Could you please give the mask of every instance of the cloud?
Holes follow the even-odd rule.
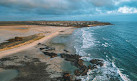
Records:
[[[125,14],[130,13],[137,13],[137,8],[132,7],[128,7],[124,6],[125,7],[120,7],[118,10],[119,13],[127,13]]]
[[[34,13],[42,14],[46,13],[44,14],[56,14],[54,15],[59,14],[75,14],[76,11],[80,11],[80,9],[82,13],[83,9],[88,8],[89,3],[86,2],[88,1],[82,0],[0,0],[0,6],[5,7],[12,9],[15,9],[19,11],[28,11],[28,10]]]
[[[124,6],[125,7],[121,7],[117,9],[119,10],[107,11],[108,14],[113,14],[111,13],[115,14],[119,13],[128,14],[132,14],[137,13],[137,8]]]
[[[90,0],[91,3],[96,6],[100,7],[105,6],[109,6],[113,4],[113,1],[111,0]]]
[[[3,15],[12,16],[17,15],[24,16],[29,15],[26,17],[33,15],[40,17],[39,16],[47,15],[45,16],[53,15],[57,16],[62,15],[82,15],[93,14],[91,15],[98,14],[110,14],[117,13],[117,14],[121,13],[125,14],[132,13],[136,13],[137,4],[137,0],[0,0],[0,13],[1,17]]]
[[[122,3],[129,2],[132,0],[113,0],[115,5],[118,5]]]
[[[51,8],[57,8],[55,9],[61,8],[61,7],[65,9],[68,5],[68,4],[67,0],[61,1],[63,0],[0,0],[0,5],[7,7],[11,7],[22,8],[31,8],[29,9],[38,8],[46,8],[44,9]]]

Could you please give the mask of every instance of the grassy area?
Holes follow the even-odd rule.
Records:
[[[18,47],[31,43],[44,37],[44,35],[40,34],[36,34],[34,35],[23,37],[16,37],[12,39],[7,40],[7,41],[0,44],[0,51],[2,51],[14,48]]]

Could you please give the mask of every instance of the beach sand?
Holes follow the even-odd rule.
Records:
[[[2,39],[1,42],[5,42],[4,41],[9,39],[12,38],[19,36],[24,37],[22,36],[27,36],[36,34],[40,33],[44,33],[45,37],[39,40],[37,40],[29,44],[20,46],[20,47],[15,48],[3,51],[0,52],[0,58],[3,60],[0,60],[2,63],[2,65],[0,65],[0,71],[2,72],[4,68],[5,69],[9,69],[18,70],[19,72],[19,76],[18,74],[17,78],[13,79],[13,81],[27,81],[31,78],[33,77],[34,80],[33,81],[41,81],[45,80],[48,81],[52,81],[50,80],[57,77],[61,77],[62,71],[62,66],[61,66],[64,61],[64,59],[59,57],[51,58],[49,56],[45,56],[39,49],[41,46],[38,45],[38,43],[42,43],[45,44],[51,40],[49,39],[51,39],[56,36],[60,34],[70,34],[73,32],[74,28],[72,27],[61,27],[43,26],[27,26],[23,25],[25,26],[14,26],[16,27],[8,26],[1,26],[0,29],[0,39]],[[42,76],[36,76],[32,74],[40,75]],[[36,70],[31,70],[34,68]],[[9,76],[7,75],[6,75],[7,77]],[[58,51],[53,51],[56,52]],[[1,69],[2,67],[3,69]]]
[[[28,36],[41,33],[44,33],[45,37],[39,40],[35,41],[32,43],[25,45],[23,45],[19,47],[11,49],[4,51],[0,51],[0,58],[1,58],[8,55],[19,52],[20,51],[27,49],[29,49],[29,48],[34,46],[38,44],[39,43],[45,42],[46,41],[60,34],[70,34],[73,30],[75,28],[71,27],[60,27],[44,26],[34,26],[36,25],[32,26],[33,25],[29,26],[31,25],[27,26],[28,25],[24,26],[26,25],[22,26],[13,26],[15,27],[11,26],[0,26],[0,41],[3,42],[9,39],[16,37],[21,37]],[[63,31],[68,30],[65,32]]]
[[[69,49],[65,48],[65,45],[61,44],[55,44],[51,42],[53,38],[59,35],[66,35],[70,34],[74,31],[75,27],[61,27],[54,26],[34,25],[13,25],[11,26],[0,26],[0,42],[1,46],[3,44],[0,49],[4,49],[2,47],[6,46],[5,44],[6,40],[14,40],[14,42],[9,42],[6,44],[11,44],[20,41],[20,39],[16,40],[17,37],[21,38],[21,37],[25,38],[34,35],[42,34],[43,35],[40,39],[34,40],[33,38],[29,40],[24,43],[21,42],[21,43],[12,47],[16,47],[15,48],[11,48],[7,50],[4,50],[0,51],[0,76],[2,79],[0,78],[0,81],[48,81],[82,81],[76,76],[83,76],[87,75],[88,71],[92,69],[96,69],[98,65],[101,67],[103,66],[103,60],[98,60],[94,59],[88,62],[88,64],[85,64],[80,55],[75,54],[74,50]],[[102,23],[102,24],[95,22],[95,25],[92,26],[105,25],[110,25],[110,23]],[[95,62],[93,66],[89,65],[92,61]],[[83,27],[84,23],[83,25],[78,25],[76,21],[77,26]],[[72,24],[69,26],[73,26],[73,22]],[[89,24],[86,24],[86,28],[87,26]],[[6,76],[7,77],[2,77],[4,76]],[[13,74],[13,76],[10,75]]]

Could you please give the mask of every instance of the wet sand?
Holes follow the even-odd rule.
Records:
[[[52,58],[48,57],[50,56],[45,56],[39,49],[41,46],[38,45],[38,43],[43,43],[45,44],[49,42],[51,38],[52,38],[60,34],[71,34],[73,32],[74,28],[72,27],[47,27],[41,26],[37,28],[38,27],[34,27],[36,26],[32,27],[32,31],[34,28],[36,32],[31,33],[33,32],[30,31],[31,27],[30,27],[29,31],[25,32],[31,34],[27,34],[25,35],[24,33],[14,30],[16,31],[12,32],[14,29],[14,28],[11,30],[4,29],[4,28],[0,30],[1,31],[5,30],[10,32],[14,33],[15,32],[17,34],[6,34],[12,37],[20,36],[24,36],[38,33],[45,32],[45,37],[32,43],[19,47],[12,49],[0,52],[0,68],[4,68],[0,70],[0,73],[3,72],[3,69],[7,70],[5,71],[11,70],[15,70],[19,71],[19,73],[16,78],[15,78],[10,81],[29,81],[31,78],[34,81],[50,81],[55,78],[63,76],[62,75],[62,64],[64,63],[64,59],[58,57]],[[20,33],[19,36],[16,32]],[[7,74],[7,77],[10,77],[10,75],[8,76]],[[5,80],[3,81],[7,81],[9,80]],[[8,39],[11,37],[7,38]],[[56,50],[55,52],[57,52]]]

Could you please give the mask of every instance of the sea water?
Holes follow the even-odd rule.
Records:
[[[87,76],[79,77],[77,78],[81,78],[84,81],[137,81],[137,22],[127,22],[129,21],[122,22],[118,21],[120,22],[110,22],[115,25],[111,25],[105,26],[89,27],[79,28],[74,31],[72,35],[65,37],[65,41],[66,40],[64,43],[70,48],[74,48],[76,53],[77,54],[81,55],[83,60],[88,61],[95,58],[102,59],[105,61],[105,62],[104,66],[94,70],[89,71]],[[64,41],[64,36],[60,36],[59,40],[63,39]]]

